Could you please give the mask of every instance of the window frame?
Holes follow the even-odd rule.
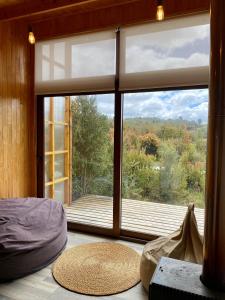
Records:
[[[111,229],[78,223],[68,222],[68,229],[110,236],[118,238],[133,239],[141,241],[152,240],[160,236],[158,235],[141,233],[130,230],[124,230],[121,228],[122,212],[122,165],[123,133],[123,97],[125,93],[157,92],[158,91],[170,91],[202,89],[208,89],[209,85],[207,84],[197,84],[186,86],[182,86],[144,89],[134,89],[130,90],[126,89],[119,89],[120,75],[120,30],[117,28],[116,35],[116,65],[115,86],[113,90],[102,91],[81,92],[79,93],[71,92],[59,94],[50,94],[37,95],[36,102],[37,100],[37,177],[37,184],[38,196],[44,197],[44,140],[43,136],[44,132],[43,116],[44,112],[43,101],[44,103],[44,97],[49,97],[62,96],[67,97],[71,96],[105,94],[114,94],[115,98],[114,125],[114,162],[113,185],[113,228]]]

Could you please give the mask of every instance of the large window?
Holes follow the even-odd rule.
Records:
[[[104,228],[104,232],[145,238],[171,233],[178,228],[183,220],[188,202],[195,202],[198,226],[203,233],[205,175],[208,107],[209,51],[209,16],[204,14],[158,22],[95,33],[84,34],[66,38],[40,42],[36,46],[36,91],[45,100],[45,195],[61,200],[66,206],[68,221],[76,223],[79,229],[83,225],[90,230],[99,231],[99,227]]]

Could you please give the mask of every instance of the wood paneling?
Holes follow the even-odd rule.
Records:
[[[18,0],[13,3],[2,7],[0,13],[0,20],[6,20],[19,19],[27,17],[41,20],[44,16],[46,18],[65,15],[70,14],[79,13],[83,11],[91,10],[105,7],[114,6],[123,3],[130,3],[139,0],[116,0],[118,1],[112,0],[47,0],[43,1],[39,0],[32,1],[28,0]]]
[[[0,23],[0,141],[0,171],[1,175],[0,184],[0,197],[22,197],[35,195],[35,139],[34,132],[35,120],[34,113],[33,80],[33,54],[30,46],[27,41],[27,27],[25,23]]]
[[[99,9],[95,4],[95,9],[90,6],[90,11],[82,12],[82,10],[71,11],[69,15],[65,15],[55,16],[46,20],[45,19],[39,20],[31,19],[31,20],[35,34],[38,40],[46,39],[54,37],[59,37],[72,34],[100,30],[107,28],[114,28],[121,26],[155,20],[156,8],[156,2],[152,0],[138,0],[134,1],[130,1],[127,3],[116,2],[118,5]],[[168,18],[176,16],[180,16],[186,14],[209,11],[209,0],[169,0],[165,2],[165,17]]]

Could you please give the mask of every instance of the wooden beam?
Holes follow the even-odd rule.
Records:
[[[55,135],[54,116],[54,99],[52,96],[50,99],[50,119],[52,123],[50,126],[50,148],[52,152],[50,163],[50,171],[51,187],[51,191],[50,195],[54,200],[55,192]],[[47,184],[46,185],[47,187]]]
[[[70,128],[69,124],[70,116],[70,97],[66,96],[68,97],[65,97],[65,123],[66,121],[68,125],[66,126],[64,126],[65,131],[64,134],[64,144],[65,149],[67,152],[68,153],[64,154],[64,175],[69,179],[65,181],[64,200],[64,204],[65,204],[69,205],[71,200],[70,197],[70,154],[72,150],[71,148],[70,150]]]
[[[45,183],[45,186],[52,186],[54,183],[54,185],[60,183],[67,181],[69,178],[67,177],[61,177],[63,178],[56,179],[53,181],[52,181]]]
[[[45,152],[45,154],[46,156],[54,154],[65,154],[69,152],[69,150],[58,150],[56,151],[49,151]]]
[[[225,4],[224,0],[211,0],[211,53],[210,76],[210,87],[208,138],[207,170],[206,183],[206,205],[205,224],[204,247],[204,259],[202,280],[207,286],[220,289],[225,291],[225,253],[224,249],[225,243],[225,188],[224,180],[225,176],[225,71],[225,8]]]
[[[58,121],[55,121],[54,124],[57,125],[65,125],[63,126],[70,125],[66,122]],[[45,123],[49,124],[49,125],[54,123],[50,121],[45,121]]]
[[[122,143],[123,121],[123,96],[119,89],[119,83],[120,61],[120,31],[118,28],[116,35],[116,67],[115,90],[115,105],[114,128],[114,165],[113,188],[113,232],[115,237],[119,237],[121,228],[121,215],[122,207],[121,203],[122,177]]]
[[[70,149],[69,154],[69,205],[71,205],[72,201],[73,194],[72,190],[73,192],[73,167],[72,163],[73,157],[73,147],[72,136],[73,138],[72,131],[73,130],[72,123],[72,119],[71,102],[72,102],[71,97],[68,97],[69,103],[69,151]]]
[[[38,96],[36,100],[37,110],[37,122],[38,126],[36,126],[37,132],[37,163],[36,161],[37,169],[37,197],[41,198],[44,197],[45,176],[44,171],[44,161],[45,145],[44,140],[45,136],[44,131],[45,133],[44,122],[44,100],[42,96]]]

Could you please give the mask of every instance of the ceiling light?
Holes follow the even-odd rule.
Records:
[[[164,13],[163,0],[158,0],[157,3],[157,8],[156,19],[157,21],[161,21],[164,20]]]
[[[33,27],[29,26],[29,30],[28,39],[29,43],[33,45],[34,43],[35,45],[35,38],[34,34],[32,30],[32,28]]]

